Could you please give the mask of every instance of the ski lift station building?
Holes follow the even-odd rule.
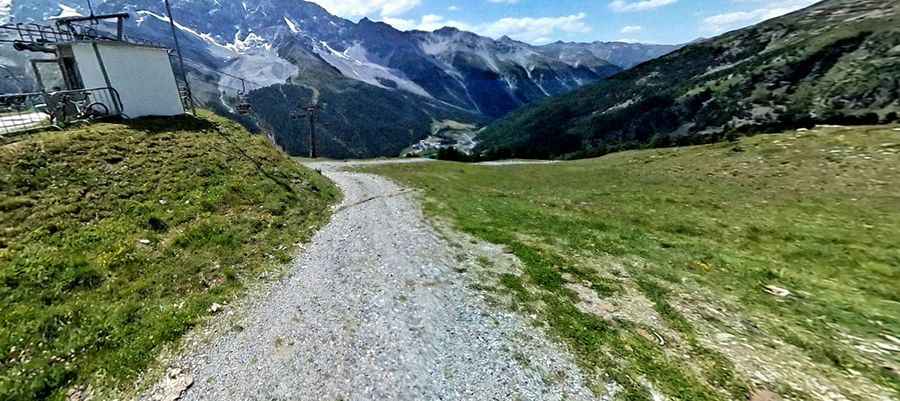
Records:
[[[54,58],[33,59],[32,64],[39,84],[44,91],[110,88],[119,96],[121,110],[115,110],[127,118],[135,118],[147,116],[172,116],[185,114],[185,109],[170,59],[168,49],[158,46],[131,42],[124,39],[120,22],[117,38],[101,38],[75,34],[64,40],[54,41],[52,47]],[[58,24],[63,25],[81,18],[71,18]],[[114,15],[122,20],[128,15]],[[120,105],[109,105],[111,111]]]
[[[82,41],[58,45],[59,55],[62,59],[63,68],[75,70],[73,89],[111,87],[118,93],[122,108],[121,113],[130,118],[149,116],[171,116],[185,114],[180,94],[175,78],[167,49],[116,41]],[[73,67],[64,67],[68,64]]]

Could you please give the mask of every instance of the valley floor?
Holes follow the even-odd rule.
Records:
[[[189,400],[595,400],[572,356],[519,315],[488,302],[478,287],[477,267],[461,246],[454,246],[426,222],[410,191],[374,175],[342,171],[343,163],[311,163],[307,165],[321,170],[343,190],[345,197],[330,223],[316,235],[282,281],[217,323],[209,342],[198,342],[173,364],[175,368],[143,398],[178,398]]]

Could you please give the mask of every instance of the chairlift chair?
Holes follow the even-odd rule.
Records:
[[[239,115],[245,116],[251,114],[252,110],[252,106],[247,99],[243,91],[238,94],[239,99],[236,109]]]

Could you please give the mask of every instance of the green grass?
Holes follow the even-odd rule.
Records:
[[[231,300],[249,283],[271,273],[291,258],[295,243],[305,241],[329,218],[329,207],[340,194],[323,176],[302,167],[274,149],[261,136],[252,136],[232,122],[205,114],[200,118],[154,119],[125,124],[99,124],[58,132],[39,133],[19,142],[0,147],[0,400],[63,400],[68,387],[90,384],[97,390],[125,387],[156,357],[159,351],[205,318],[210,304]]]
[[[900,335],[900,147],[900,132],[884,127],[863,127],[850,130],[831,129],[749,137],[738,142],[682,148],[622,152],[597,159],[546,165],[492,167],[441,162],[418,165],[392,165],[367,168],[424,191],[428,214],[452,222],[458,229],[506,247],[523,262],[523,276],[504,275],[494,284],[516,297],[517,306],[538,309],[551,332],[570,344],[583,364],[624,387],[620,399],[650,399],[645,380],[672,400],[746,399],[752,384],[746,367],[736,366],[744,351],[709,346],[712,333],[730,333],[755,347],[760,357],[769,358],[787,348],[799,354],[775,355],[775,359],[795,358],[802,372],[831,382],[849,399],[875,399],[870,389],[900,396],[900,378],[888,368],[897,366],[897,355],[862,352],[857,345],[874,346],[885,335]],[[664,324],[658,328],[625,319],[606,320],[575,307],[579,297],[566,287],[572,283],[587,283],[601,299],[615,299],[631,288],[650,301]],[[816,399],[798,378],[786,374],[766,386],[792,399]],[[765,284],[788,288],[793,294],[783,299],[764,292]],[[647,330],[657,330],[669,341],[660,347]],[[704,305],[726,311],[719,319],[704,312]]]

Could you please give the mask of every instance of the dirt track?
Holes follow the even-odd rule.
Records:
[[[181,400],[584,400],[595,399],[569,355],[520,316],[487,304],[481,293],[469,286],[475,278],[455,268],[458,263],[453,250],[424,219],[412,193],[378,176],[340,171],[343,163],[316,163],[309,166],[320,169],[341,187],[346,197],[330,223],[319,232],[294,263],[286,277],[240,311],[239,331],[233,330],[189,351],[175,363],[182,382],[192,382]]]

